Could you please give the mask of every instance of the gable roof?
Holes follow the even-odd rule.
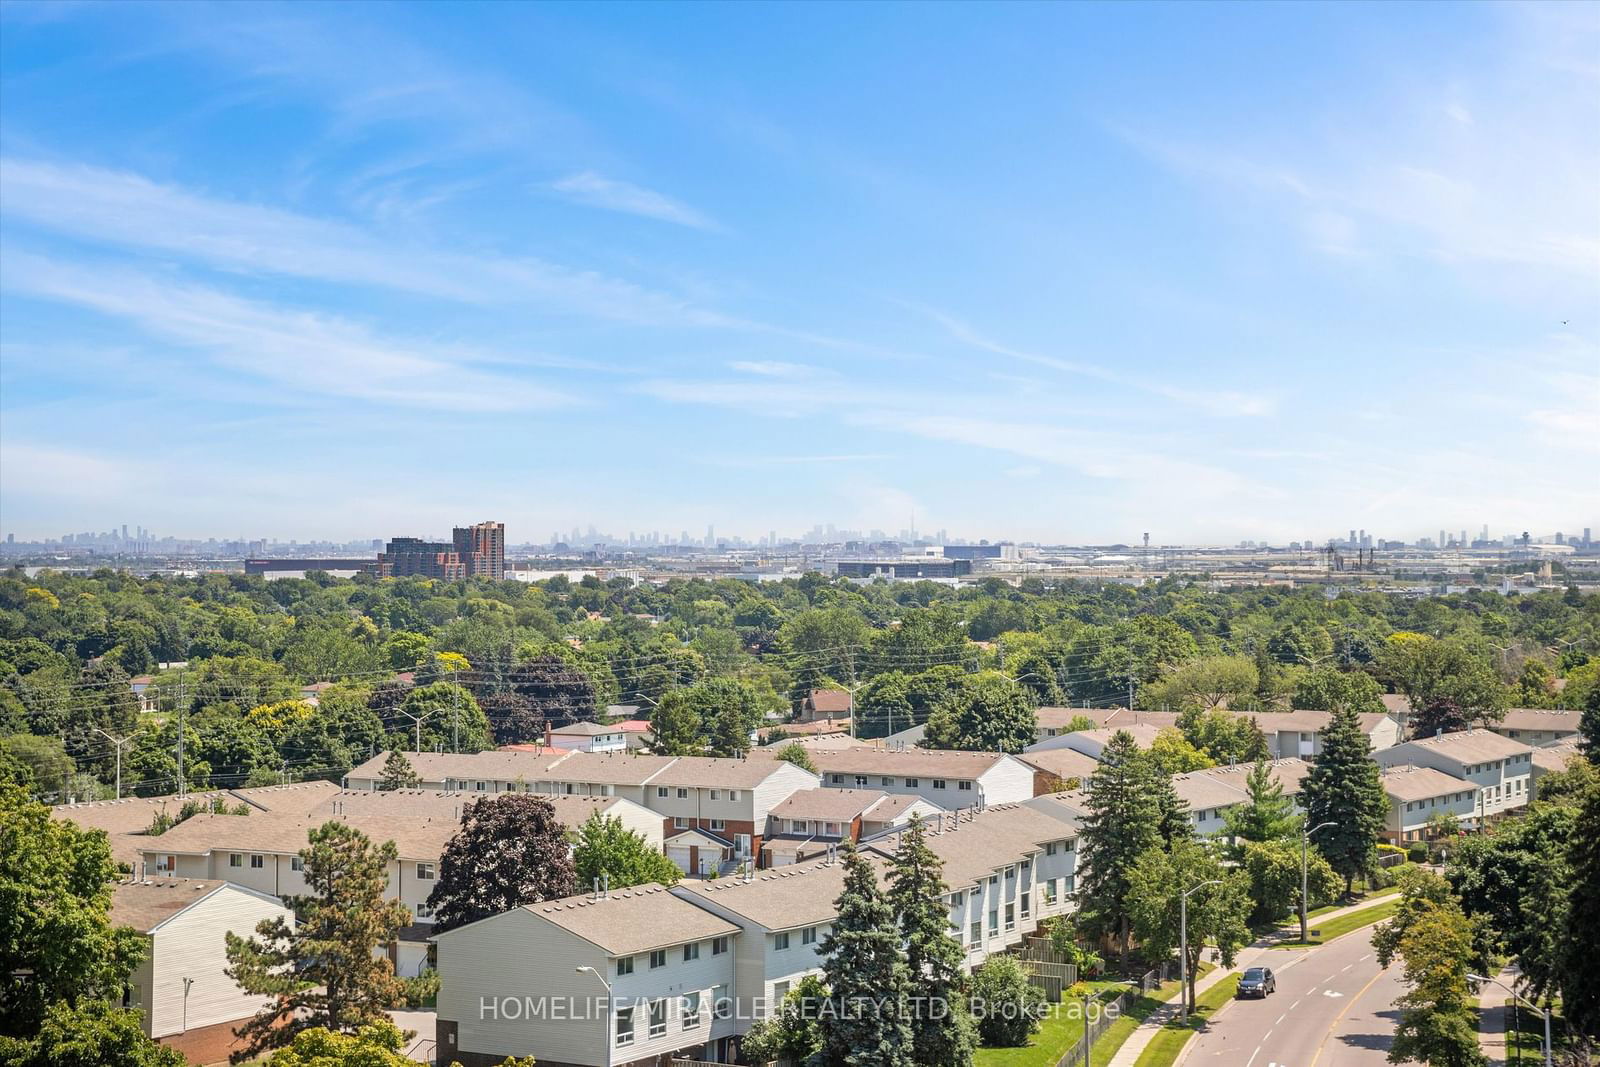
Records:
[[[113,925],[131,927],[141,933],[146,933],[210,895],[229,883],[212,879],[181,879],[174,878],[146,881],[119,881],[113,885],[109,917]]]
[[[1099,766],[1099,762],[1089,755],[1067,747],[1026,751],[1018,756],[1021,761],[1038,770],[1064,780],[1072,778],[1086,779]]]
[[[662,786],[752,789],[778,774],[799,772],[811,779],[815,778],[810,773],[785,761],[770,759],[747,759],[704,757],[681,757],[649,781],[651,785]]]
[[[1445,733],[1400,743],[1373,755],[1392,765],[1421,750],[1434,751],[1464,763],[1503,759],[1516,754],[1532,752],[1531,746],[1488,730],[1475,729]]]
[[[767,929],[780,930],[809,926],[832,921],[836,915],[835,902],[843,889],[844,870],[843,863],[820,861],[754,871],[749,881],[738,877],[680,883],[676,890],[688,907],[690,900],[703,899]]]
[[[1502,720],[1490,729],[1551,730],[1578,733],[1580,711],[1568,709],[1545,709],[1513,708],[1507,710]]]
[[[553,728],[550,733],[554,736],[601,736],[624,732],[619,725],[608,726],[594,722],[584,721]]]
[[[267,853],[290,856],[308,847],[309,831],[331,820],[327,817],[286,814],[260,813],[248,816],[218,815],[196,815],[159,836],[143,838],[142,852],[202,855],[214,852]],[[339,818],[378,843],[393,841],[402,860],[437,860],[450,837],[459,829],[459,821],[454,818],[380,815],[355,815]]]
[[[819,712],[844,714],[850,712],[851,702],[851,695],[848,691],[833,689],[814,689],[809,693],[808,701],[813,708]]]
[[[740,927],[677,896],[660,884],[650,884],[614,891],[598,899],[587,893],[557,900],[523,905],[521,910],[592,943],[611,956],[628,956],[683,943],[739,933]]]
[[[390,816],[447,820],[459,823],[466,805],[476,800],[493,800],[497,794],[418,789],[385,791],[353,790],[334,794],[313,814],[317,823],[336,817]],[[557,818],[566,829],[575,830],[594,812],[615,814],[613,809],[627,805],[639,810],[648,810],[623,797],[568,794],[502,794],[498,795],[531,795],[552,804]]]
[[[817,787],[809,789],[798,790],[770,810],[769,814],[774,817],[793,820],[817,820],[846,823],[861,815],[888,797],[884,792],[873,790]]]
[[[503,780],[532,779],[554,764],[579,753],[565,752],[543,754],[515,751],[492,750],[476,753],[401,752],[412,768],[423,781],[443,781],[447,779],[490,779]],[[388,752],[383,751],[350,770],[346,776],[346,780],[381,779]]]
[[[1383,770],[1380,776],[1384,791],[1391,799],[1403,803],[1461,792],[1476,793],[1478,787],[1472,782],[1460,779],[1430,767],[1393,767]]]
[[[821,773],[941,777],[976,779],[1012,757],[1002,753],[914,748],[898,749],[853,748],[849,749],[812,751],[811,759]]]
[[[961,890],[1043,848],[1046,843],[1077,837],[1075,827],[1026,803],[989,806],[981,811],[970,809],[930,820],[925,830],[924,843],[942,860],[944,881],[951,890]],[[866,847],[888,858],[897,851],[901,831],[897,830],[872,840]]]

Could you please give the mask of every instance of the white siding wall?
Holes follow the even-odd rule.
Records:
[[[281,916],[293,925],[292,913],[283,905],[225,886],[161,925],[151,936],[149,1003],[146,1026],[152,1037],[164,1037],[185,1030],[184,978],[193,978],[187,997],[187,1030],[245,1018],[261,1009],[271,998],[248,995],[226,975],[225,933],[250,936],[261,921]]]

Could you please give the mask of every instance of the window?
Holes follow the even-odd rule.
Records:
[[[649,965],[650,969],[657,969],[666,966],[666,951],[662,949],[651,951],[649,958]]]
[[[630,956],[617,959],[616,964],[616,975],[619,977],[634,974],[634,958]]]
[[[883,787],[892,787],[894,784],[894,778],[890,776],[882,776],[880,782]]]
[[[252,854],[250,857],[250,867],[253,869],[264,869],[264,857],[259,854]]]
[[[999,913],[998,909],[991,909],[989,912],[989,930],[990,936],[994,936],[998,934],[999,930]]]
[[[790,947],[790,933],[786,931],[774,934],[774,949],[779,951],[786,950]]]
[[[415,910],[415,916],[419,919],[429,919],[433,917],[433,909],[425,904],[418,904]]]
[[[790,824],[791,828],[791,832],[799,834],[810,834],[809,822],[804,820],[792,820]]]
[[[229,868],[239,868],[243,866],[243,859],[242,854],[232,853],[229,857]]]
[[[674,817],[673,822],[674,829],[679,830],[683,830],[688,828],[688,820],[684,817]]]
[[[964,902],[965,896],[964,891],[959,891],[952,894],[950,898],[951,906],[960,907]]]
[[[1045,852],[1046,856],[1055,856],[1057,849],[1057,842],[1048,842],[1046,845]]]
[[[1010,931],[1015,928],[1015,904],[1009,902],[1005,904],[1005,930]]]
[[[906,778],[904,783],[906,787],[914,789],[919,787],[919,778],[909,777],[911,778]]]
[[[854,778],[855,784],[857,788],[865,788],[869,782],[865,775],[856,775]]]
[[[1029,891],[1025,891],[1020,894],[1020,908],[1022,917],[1025,919],[1029,917],[1031,913],[1031,895]]]
[[[832,822],[828,822],[824,824],[823,835],[836,837],[840,835],[840,824]]]
[[[416,866],[416,876],[418,880],[434,880],[436,876],[434,863],[428,862],[419,862]]]
[[[739,790],[728,790],[727,799],[731,802],[735,802],[739,800]]]
[[[729,943],[726,935],[712,940],[712,955],[714,956],[723,954],[727,952]]]
[[[816,943],[817,939],[817,927],[810,927],[803,930],[801,938],[803,945],[810,945]]]
[[[725,1019],[731,1016],[734,1004],[728,994],[728,985],[722,984],[714,987],[712,991],[713,1015],[719,1019]]]
[[[843,774],[834,774],[830,776],[832,783],[838,785],[843,784]]]
[[[942,790],[946,788],[946,783],[944,779],[932,779],[932,788],[938,790]]]
[[[481,781],[477,781],[475,784],[476,791],[483,791],[485,788],[485,782]]]
[[[700,955],[700,946],[697,941],[696,943],[685,944],[683,947],[683,958],[684,962],[688,962],[699,959]]]
[[[666,1000],[662,998],[651,1002],[649,1006],[649,1037],[654,1038],[664,1036],[666,1031]]]
[[[975,945],[980,944],[982,937],[981,920],[971,922],[969,933],[969,943]]]
[[[997,886],[1000,880],[999,875],[992,875],[989,879],[989,884],[992,886]]]
[[[303,871],[304,861],[300,856],[297,855],[290,858],[290,871],[299,872]]]
[[[1056,879],[1051,879],[1043,883],[1043,902],[1046,907],[1053,906],[1056,902],[1057,895],[1056,888]]]
[[[668,795],[668,788],[663,786],[658,786],[656,790],[656,794],[658,798],[666,798]]]
[[[716,789],[712,789],[709,793],[709,800],[716,801],[720,799],[720,790]]]
[[[634,1033],[633,1019],[634,1011],[630,1006],[629,1008],[619,1008],[616,1015],[616,1045],[620,1047],[633,1043]]]
[[[686,1030],[694,1029],[700,1025],[701,1021],[703,994],[696,992],[683,997],[681,1001],[682,1028]]]
[[[1004,873],[1007,880],[1010,881],[1016,879],[1017,869],[1014,867],[1007,867]]]
[[[676,794],[678,799],[687,799],[688,796],[688,792],[687,788],[677,788]]]
[[[958,790],[967,791],[971,791],[973,787],[973,783],[968,780],[963,780],[958,782]]]
[[[725,820],[721,819],[710,819],[710,829],[715,832],[720,832],[725,831],[726,827]]]
[[[775,982],[773,988],[773,1003],[775,1007],[782,1002],[790,988],[790,982],[786,981]]]

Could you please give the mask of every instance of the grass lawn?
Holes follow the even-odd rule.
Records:
[[[1515,1015],[1508,1010],[1506,1017],[1507,1064],[1526,1063],[1530,1067],[1538,1067],[1542,1062],[1544,1030],[1543,1020],[1538,1013],[1523,1005]],[[1560,1015],[1560,1001],[1557,999],[1551,1026],[1553,1053],[1557,1059],[1572,1043],[1564,1018]],[[1504,1002],[1506,1008],[1510,1008],[1513,1002],[1508,997]],[[1510,1029],[1514,1018],[1518,1029]]]
[[[984,1048],[977,1050],[974,1060],[975,1067],[1053,1067],[1063,1055],[1082,1039],[1084,1027],[1081,1011],[1070,1010],[1073,1001],[1080,1001],[1084,993],[1092,990],[1099,1001],[1108,1001],[1130,988],[1127,982],[1111,980],[1090,980],[1076,984],[1065,992],[1060,1009],[1045,1019],[1028,1046],[1009,1048]]]
[[[1307,944],[1314,946],[1323,944],[1341,935],[1386,919],[1394,914],[1400,903],[1397,898],[1319,924],[1312,930]],[[1298,940],[1285,940],[1269,947],[1282,949],[1302,947]]]
[[[1170,1067],[1188,1041],[1221,1006],[1233,998],[1237,988],[1239,976],[1234,974],[1226,977],[1211,988],[1198,996],[1196,1010],[1185,1024],[1174,1021],[1162,1027],[1136,1061],[1136,1067]]]
[[[1175,979],[1159,986],[1148,996],[1130,995],[1125,1004],[1125,1011],[1096,1041],[1092,1049],[1092,1061],[1096,1064],[1107,1064],[1137,1027],[1159,1008],[1177,997],[1180,983]],[[1213,969],[1213,965],[1203,963],[1199,972],[1201,976]]]
[[[1346,907],[1397,895],[1400,891],[1398,885],[1358,895],[1353,899],[1341,901],[1312,910],[1308,912],[1308,920],[1314,919],[1321,915]],[[1291,917],[1291,923],[1297,925],[1298,921],[1298,913]]]

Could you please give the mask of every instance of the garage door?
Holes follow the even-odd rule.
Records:
[[[669,846],[666,850],[667,857],[682,871],[686,873],[692,873],[690,869],[691,857],[691,851],[690,846]]]

